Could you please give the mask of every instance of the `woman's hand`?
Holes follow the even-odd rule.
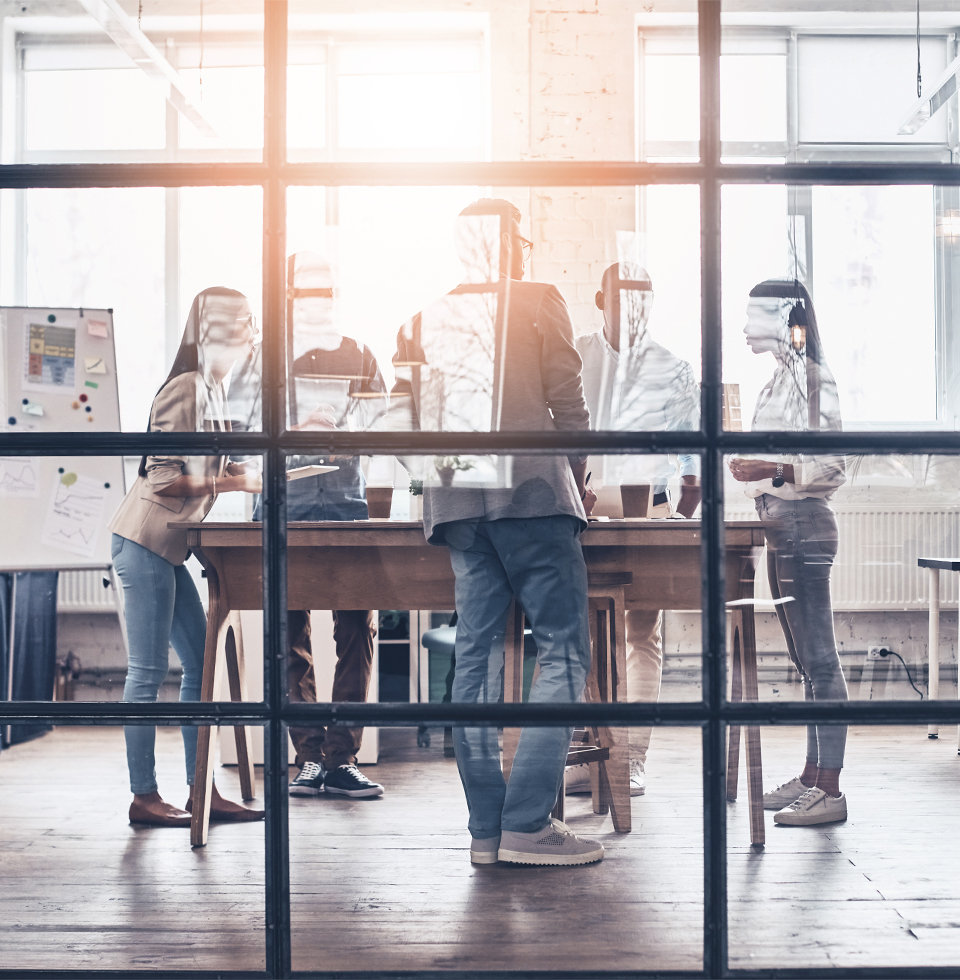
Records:
[[[333,406],[322,404],[313,409],[302,422],[292,426],[292,430],[305,431],[337,430]]]
[[[225,475],[230,476],[242,476],[248,473],[260,473],[262,468],[260,459],[252,459],[239,463],[229,463],[225,469]]]
[[[777,463],[765,460],[750,460],[736,457],[729,462],[729,467],[734,479],[740,482],[757,482],[767,479],[774,479],[777,475]],[[783,468],[783,477],[785,483],[794,483],[794,468],[792,464],[785,464]]]
[[[226,477],[230,484],[229,488],[225,487],[222,489],[226,489],[254,494],[261,494],[263,489],[262,476],[258,468],[251,470],[245,470],[243,473]],[[218,480],[218,490],[220,489]]]

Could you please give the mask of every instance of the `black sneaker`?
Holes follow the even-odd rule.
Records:
[[[356,798],[363,797],[372,797],[382,795],[383,791],[382,785],[371,781],[357,769],[356,765],[344,764],[326,772],[323,782],[327,792]]]
[[[324,792],[324,782],[325,772],[320,764],[313,762],[305,762],[297,777],[288,786],[290,796],[316,796]]]

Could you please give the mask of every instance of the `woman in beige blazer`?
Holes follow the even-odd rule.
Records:
[[[260,493],[262,484],[257,465],[228,463],[227,457],[163,455],[142,458],[137,479],[110,522],[113,563],[122,584],[130,661],[122,700],[129,702],[155,702],[168,668],[168,651],[172,643],[183,667],[180,701],[200,701],[206,619],[194,581],[184,564],[189,554],[186,530],[170,529],[168,524],[203,520],[219,493],[234,491]],[[245,297],[232,289],[210,288],[194,299],[177,357],[152,406],[149,431],[206,431],[227,429],[225,386],[235,363],[243,361],[252,349],[255,324]],[[190,813],[164,802],[158,791],[154,758],[155,727],[130,725],[124,729],[133,800],[129,813],[131,822],[168,826],[190,826]],[[214,786],[210,818],[237,821],[263,818],[263,813],[222,799]],[[198,728],[186,725],[182,728],[188,781],[192,799]]]

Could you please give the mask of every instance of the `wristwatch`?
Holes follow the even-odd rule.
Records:
[[[784,467],[782,462],[778,462],[776,469],[776,476],[772,480],[772,486],[775,488],[779,488],[783,486],[785,482],[783,474]]]

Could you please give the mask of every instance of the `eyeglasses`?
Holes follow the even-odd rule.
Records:
[[[243,317],[239,317],[236,322],[247,327],[251,334],[256,334],[257,320],[255,315],[250,314],[250,315]]]
[[[525,262],[529,260],[532,252],[533,243],[522,236],[516,235],[515,237],[520,243],[523,254],[523,258]]]

